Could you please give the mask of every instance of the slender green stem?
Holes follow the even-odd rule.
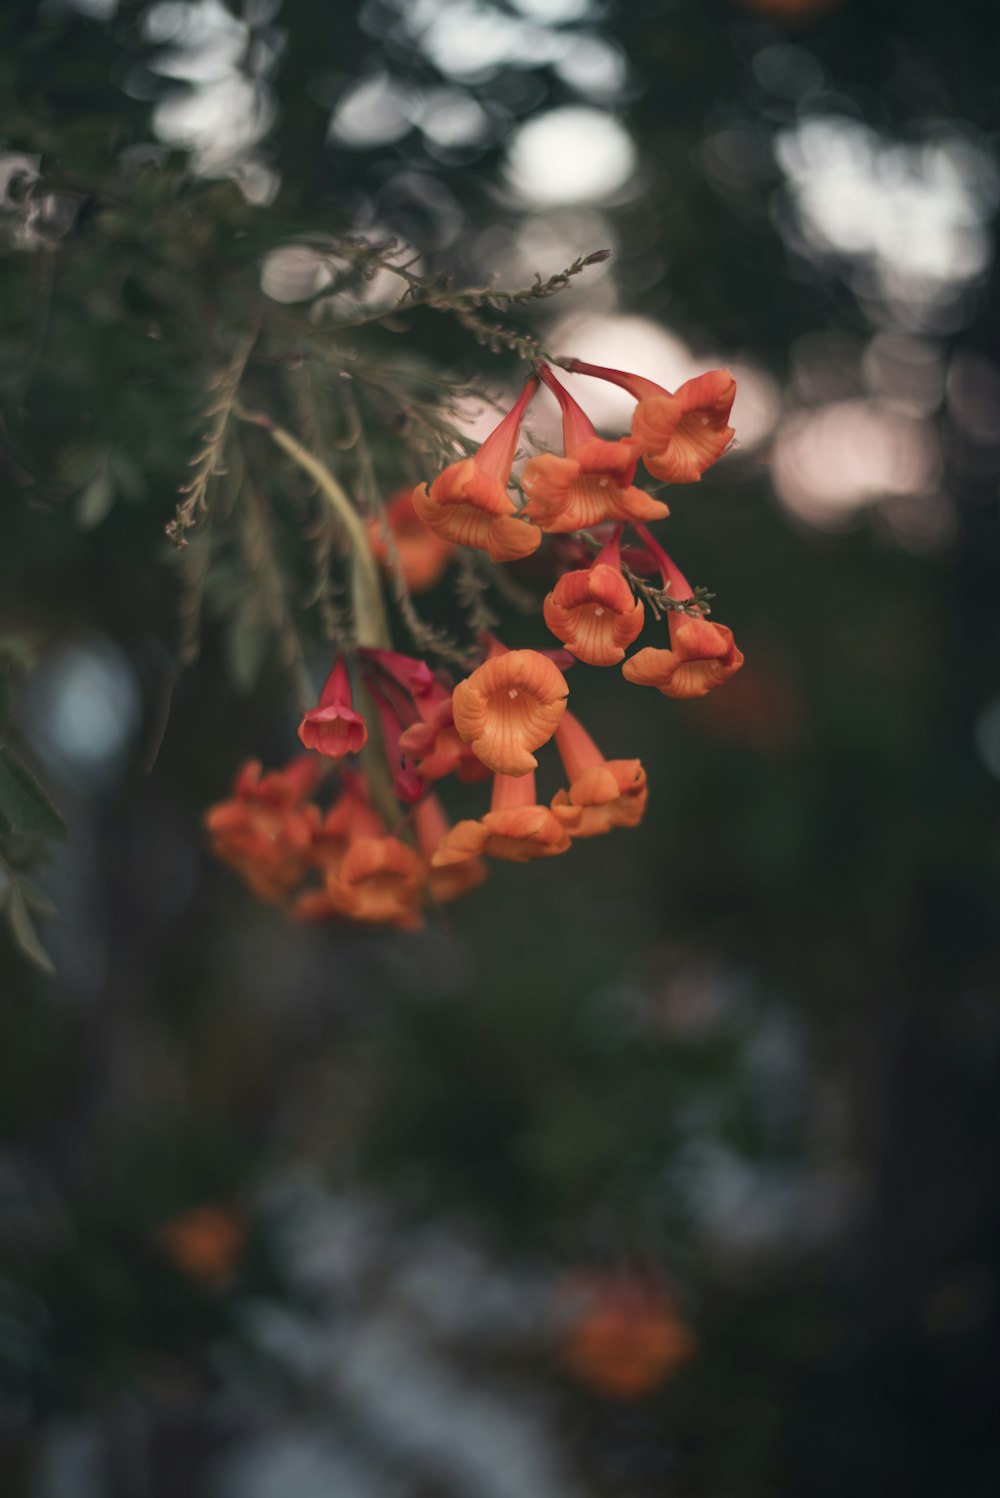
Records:
[[[267,415],[248,411],[237,403],[233,410],[239,418],[261,428],[305,472],[314,480],[319,491],[346,533],[350,545],[351,587],[356,639],[357,645],[390,649],[391,640],[378,566],[370,546],[366,527],[344,490],[327,466],[288,432],[273,422]]]

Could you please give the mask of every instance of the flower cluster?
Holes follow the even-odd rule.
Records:
[[[724,369],[700,375],[672,393],[639,376],[567,360],[566,368],[623,386],[637,400],[630,431],[614,440],[602,438],[548,364],[540,363],[512,408],[474,454],[451,463],[430,483],[392,496],[383,521],[349,527],[352,544],[367,550],[357,574],[367,588],[379,569],[393,569],[411,592],[433,587],[461,547],[479,550],[495,564],[528,558],[550,536],[556,576],[541,612],[559,647],[508,650],[492,633],[479,635],[480,662],[460,681],[421,658],[391,650],[384,628],[337,656],[317,704],[303,715],[298,735],[307,753],[268,775],[254,762],[240,770],[230,799],[208,810],[206,821],[215,854],[240,873],[259,898],[286,905],[301,920],[336,918],[412,929],[426,906],[448,901],[483,882],[486,858],[522,862],[564,854],[575,841],[638,825],[646,808],[647,775],[639,759],[609,759],[569,708],[566,669],[576,661],[599,667],[620,666],[625,680],[679,699],[704,695],[737,672],[744,661],[729,629],[715,622],[648,527],[669,515],[667,503],[635,484],[639,463],[660,482],[694,483],[729,447],[735,383]],[[543,383],[562,411],[563,452],[531,455],[516,482],[512,477],[524,416]],[[477,818],[450,823],[434,787],[451,776],[463,781],[492,780],[488,808]],[[566,781],[546,805],[536,790],[537,751],[552,741]],[[667,642],[626,653],[644,631],[647,606],[666,619]],[[356,620],[386,618],[381,596],[354,601]],[[658,570],[661,589],[643,579]]]

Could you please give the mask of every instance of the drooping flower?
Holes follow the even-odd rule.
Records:
[[[526,862],[563,853],[569,848],[573,831],[580,822],[580,811],[572,807],[545,807],[537,802],[534,771],[516,777],[503,774],[495,774],[490,811],[481,819],[460,821],[447,834],[432,858],[432,866],[440,869],[485,855],[513,862]]]
[[[461,736],[455,726],[452,696],[449,692],[442,700],[427,709],[425,717],[406,728],[400,737],[400,748],[411,758],[416,769],[425,781],[437,781],[454,772],[461,781],[478,781],[488,778],[490,771]]]
[[[550,740],[565,710],[568,686],[560,669],[542,653],[532,650],[510,650],[493,655],[455,687],[452,700],[455,726],[463,740],[470,744],[480,761],[498,774],[518,776],[533,770],[538,763],[531,751]]]
[[[437,583],[455,551],[454,545],[435,533],[421,518],[414,505],[412,492],[408,489],[396,492],[386,503],[384,521],[392,539],[396,565],[407,589],[415,594],[427,591]],[[383,566],[391,566],[392,560],[382,521],[373,519],[368,526],[369,543],[376,558]]]
[[[643,648],[623,663],[622,672],[626,679],[635,684],[655,687],[665,696],[682,699],[702,696],[734,675],[743,666],[743,653],[736,647],[731,630],[708,619],[702,613],[694,616],[671,609],[668,619],[671,646],[670,650],[650,647]],[[658,561],[665,584],[678,601],[693,600],[693,591],[681,572],[648,532],[642,530],[647,546]]]
[[[413,813],[413,822],[419,848],[428,865],[427,888],[432,903],[441,904],[447,903],[469,892],[483,883],[487,877],[486,866],[477,856],[438,866],[433,865],[433,857],[448,837],[451,827],[438,797],[430,793],[418,804]]]
[[[311,756],[299,756],[282,770],[263,775],[260,761],[249,761],[237,774],[232,798],[208,808],[204,818],[214,856],[238,872],[258,897],[272,903],[281,903],[301,884],[309,868],[313,833],[321,817],[317,808],[306,801],[324,771],[323,762]]]
[[[539,382],[533,376],[527,382],[517,403],[473,456],[449,465],[430,485],[420,484],[413,492],[413,506],[418,517],[443,541],[484,549],[492,560],[506,563],[532,554],[542,541],[539,528],[520,519],[508,489],[521,423]]]
[[[304,746],[331,758],[340,758],[360,751],[367,741],[368,731],[364,717],[354,710],[349,674],[343,657],[338,657],[324,687],[317,707],[306,712],[299,726],[298,735]]]
[[[341,772],[341,793],[312,834],[311,864],[323,877],[323,885],[300,894],[291,911],[300,920],[319,921],[339,917],[364,923],[393,925],[408,929],[420,924],[420,892],[425,870],[424,861],[412,847],[388,833],[384,820],[371,802],[367,781],[363,774]]]
[[[336,870],[327,876],[325,892],[333,911],[352,920],[368,924],[386,924],[412,930],[421,924],[420,901],[424,875],[424,862],[414,849],[391,834],[375,837],[363,837],[352,842]]]
[[[372,647],[360,647],[357,652],[364,662],[369,676],[371,668],[375,669],[381,678],[395,688],[403,691],[419,705],[423,700],[437,700],[443,693],[443,688],[429,665],[424,660],[391,650]]]
[[[406,711],[406,704],[400,702],[399,694],[392,691],[384,680],[378,686],[370,679],[368,688],[379,715],[382,733],[382,745],[394,792],[398,800],[407,805],[415,804],[424,793],[425,783],[402,744],[403,727],[401,714]]]
[[[639,1399],[653,1390],[693,1356],[696,1341],[669,1298],[655,1284],[618,1275],[599,1274],[577,1277],[567,1289],[579,1306],[560,1351],[563,1364],[578,1381],[603,1397],[624,1400]]]
[[[712,370],[685,382],[673,394],[647,378],[571,359],[567,365],[572,371],[600,378],[628,390],[637,400],[630,435],[641,451],[646,468],[655,477],[671,483],[694,483],[725,453],[735,434],[728,424],[736,391],[735,379],[727,369]]]
[[[579,659],[594,666],[614,665],[622,660],[626,649],[641,633],[645,618],[643,604],[635,598],[621,571],[620,558],[620,529],[615,533],[588,568],[563,573],[544,601],[543,612],[548,629]]]
[[[736,647],[731,630],[712,621],[671,612],[668,620],[672,648],[668,650],[646,647],[624,662],[622,669],[624,677],[633,684],[656,687],[664,696],[682,699],[702,696],[734,675],[743,665],[743,653]]]
[[[363,774],[343,770],[340,777],[340,793],[323,818],[313,829],[310,862],[324,875],[337,872],[351,843],[362,837],[378,837],[385,831],[384,823],[371,805],[367,781]]]
[[[600,438],[588,417],[546,366],[541,366],[541,376],[558,401],[563,415],[564,456],[544,454],[531,458],[525,466],[521,481],[527,500],[523,513],[548,533],[561,533],[588,527],[609,519],[625,521],[662,519],[669,514],[668,507],[632,484],[639,451],[638,444],[627,438],[609,441]]]
[[[424,781],[435,781],[455,772],[462,781],[486,779],[489,773],[455,729],[452,708],[452,694],[423,661],[394,652],[375,649],[363,649],[360,653],[368,665],[378,672],[372,681],[374,691],[389,692],[403,728],[398,737],[398,750],[404,761]]]
[[[570,783],[569,789],[557,792],[552,803],[553,810],[560,814],[567,808],[578,808],[581,818],[572,831],[574,838],[600,835],[618,827],[634,827],[643,819],[648,795],[647,776],[639,760],[607,760],[578,720],[567,711],[555,733],[555,743]]]

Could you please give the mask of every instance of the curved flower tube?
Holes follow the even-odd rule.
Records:
[[[451,826],[437,797],[431,793],[413,811],[413,823],[419,849],[428,865],[427,888],[432,903],[444,904],[462,896],[483,883],[487,876],[486,866],[479,857],[473,857],[437,866],[433,863],[434,855],[447,839]]]
[[[450,465],[429,485],[421,484],[412,492],[413,506],[418,517],[442,540],[485,550],[493,561],[508,562],[528,556],[540,546],[541,533],[537,526],[522,521],[507,490],[524,413],[539,384],[534,376],[527,381],[518,402],[473,456]]]
[[[670,513],[667,506],[632,485],[639,449],[631,439],[601,440],[588,417],[546,366],[541,366],[540,375],[557,400],[563,413],[564,457],[546,453],[528,460],[522,475],[522,484],[527,500],[523,513],[549,533],[561,533],[588,527],[606,520],[656,520]]]
[[[578,720],[567,711],[556,733],[555,742],[570,783],[569,789],[557,792],[552,803],[553,810],[560,812],[566,808],[578,808],[581,819],[573,831],[574,838],[600,835],[618,827],[634,827],[641,821],[645,811],[648,793],[646,773],[639,760],[607,760]]]
[[[626,679],[635,684],[654,687],[667,697],[686,699],[702,696],[734,675],[743,666],[744,654],[736,647],[731,630],[700,615],[689,615],[671,609],[668,618],[671,649],[643,648],[623,663],[622,672]],[[693,599],[693,591],[681,572],[644,527],[640,533],[660,566],[665,585],[678,600]]]
[[[686,381],[673,394],[652,381],[629,373],[571,360],[566,365],[575,372],[597,377],[626,389],[638,402],[633,418],[631,436],[642,453],[644,464],[652,476],[671,483],[695,483],[729,448],[735,434],[728,424],[736,392],[736,381],[727,369],[712,370]]]
[[[537,803],[534,771],[521,776],[495,775],[490,811],[481,819],[460,821],[449,831],[432,859],[432,866],[440,869],[485,855],[512,862],[526,862],[563,853],[569,848],[573,831],[580,821],[580,812],[574,807],[549,808]]]

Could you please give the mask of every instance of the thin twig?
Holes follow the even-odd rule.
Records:
[[[166,535],[179,548],[187,545],[186,534],[197,522],[198,515],[206,513],[210,483],[219,471],[229,420],[233,412],[246,364],[259,332],[258,322],[241,342],[235,355],[228,365],[214,376],[210,384],[213,397],[205,412],[211,423],[204,435],[202,446],[192,462],[195,472],[193,478],[178,491],[185,496],[177,506],[175,517],[165,527]]]

